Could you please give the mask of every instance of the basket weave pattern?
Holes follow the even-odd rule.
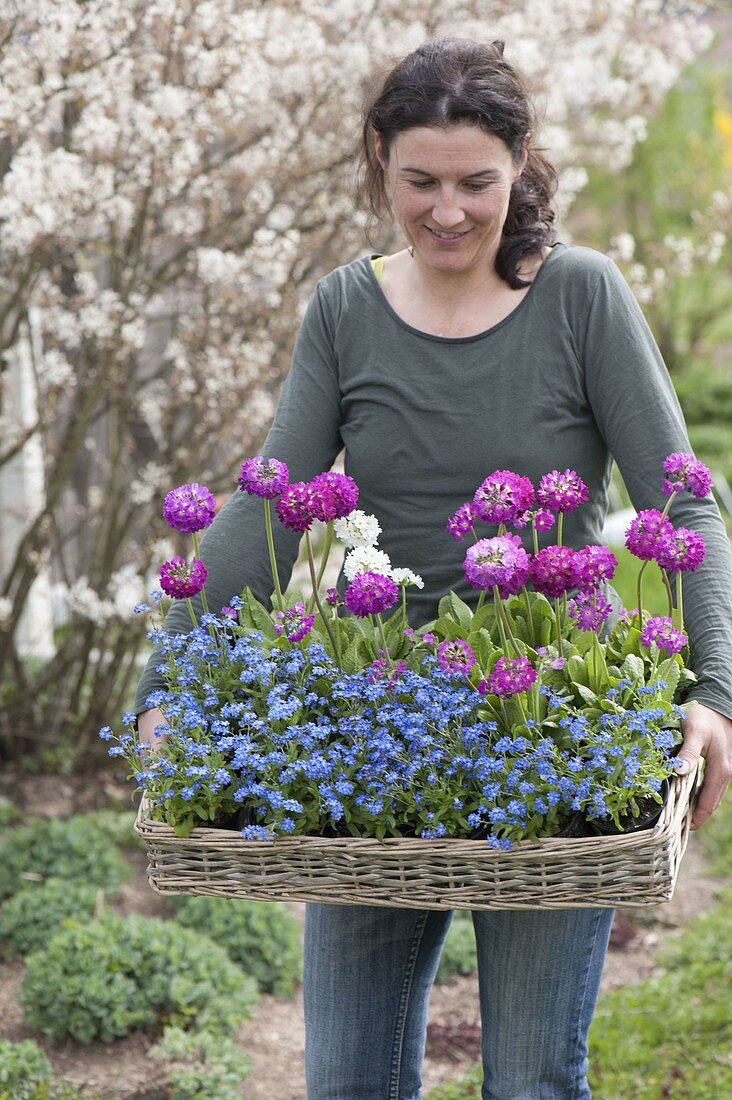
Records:
[[[637,906],[658,904],[671,898],[688,838],[698,771],[672,779],[670,796],[654,828],[624,835],[577,838],[549,838],[536,843],[524,841],[509,852],[488,848],[486,841],[394,838],[383,840],[350,838],[284,837],[272,841],[245,841],[238,831],[196,827],[187,839],[177,838],[171,826],[151,820],[149,800],[143,795],[134,827],[147,847],[149,884],[159,893],[208,895],[267,900],[372,905],[419,909],[515,909]]]

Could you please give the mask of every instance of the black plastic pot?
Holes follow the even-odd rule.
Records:
[[[633,817],[621,818],[621,828],[617,827],[611,819],[590,819],[587,823],[592,835],[622,835],[650,829],[656,824],[662,813],[670,793],[670,779],[664,779],[660,791],[663,800],[660,804],[649,798],[645,800],[648,807],[647,812],[642,812],[638,818]]]

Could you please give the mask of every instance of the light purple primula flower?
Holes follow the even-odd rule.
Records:
[[[593,590],[601,581],[613,579],[618,563],[617,558],[607,546],[599,545],[588,545],[575,552],[575,564],[578,576],[578,586]]]
[[[612,610],[612,605],[604,599],[600,590],[582,592],[568,602],[568,615],[576,621],[578,626],[582,631],[597,632],[601,630]]]
[[[629,525],[626,531],[625,544],[632,554],[642,560],[650,561],[656,559],[668,547],[673,536],[673,527],[669,519],[656,509],[647,509],[639,512]]]
[[[663,491],[667,497],[679,492],[688,491],[699,500],[711,494],[712,484],[711,473],[705,464],[696,459],[694,455],[675,452],[668,455],[664,460],[663,467],[667,475],[663,483]]]
[[[299,602],[286,610],[276,612],[274,619],[274,629],[280,635],[285,635],[290,642],[295,643],[300,641],[312,630],[315,618],[314,614],[307,614],[305,606]]]
[[[507,534],[493,538],[480,540],[468,549],[463,566],[466,579],[471,586],[479,589],[490,588],[496,585],[514,588],[517,592],[528,576],[530,560],[517,535]]]
[[[463,639],[443,640],[437,647],[438,663],[443,672],[450,674],[463,674],[467,675],[476,664],[476,657],[471,647]]]
[[[540,504],[551,511],[557,513],[569,513],[588,500],[588,488],[578,474],[569,468],[562,473],[554,470],[542,476],[537,493]]]
[[[648,649],[654,641],[659,648],[669,655],[673,655],[680,652],[688,642],[687,636],[681,631],[674,628],[673,619],[666,617],[651,617],[647,621],[641,633],[641,644]]]
[[[706,548],[703,538],[695,531],[681,527],[674,530],[670,539],[657,554],[656,560],[661,568],[673,573],[682,572],[692,572],[699,568],[704,560],[706,553]]]
[[[205,486],[195,482],[182,485],[170,491],[165,498],[163,508],[163,518],[170,527],[184,533],[195,533],[211,525],[215,515],[215,498]]]
[[[287,465],[275,459],[261,456],[256,456],[245,461],[242,465],[238,481],[238,487],[243,491],[267,499],[272,499],[280,494],[288,484],[289,478],[289,473]]]
[[[483,481],[474,494],[473,503],[474,513],[482,520],[490,524],[506,524],[511,522],[518,516],[522,515],[531,505],[534,499],[534,489],[530,479],[508,470],[500,470],[493,473]]]
[[[447,522],[446,529],[451,536],[458,541],[462,541],[463,536],[471,530],[475,521],[476,516],[470,503],[465,503],[459,507],[452,517]]]

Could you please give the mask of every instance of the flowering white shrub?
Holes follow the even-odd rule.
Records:
[[[0,679],[18,665],[14,631],[46,547],[86,629],[69,634],[65,652],[42,677],[56,684],[50,720],[33,682],[20,683],[17,714],[0,733],[22,748],[18,727],[44,727],[50,740],[70,720],[85,724],[82,696],[92,708],[103,669],[105,690],[120,693],[135,674],[131,661],[141,633],[120,621],[112,576],[125,565],[144,576],[150,565],[150,541],[163,533],[152,504],[165,485],[184,480],[193,465],[213,487],[226,484],[233,465],[256,445],[273,410],[274,394],[287,366],[297,318],[316,277],[364,250],[364,216],[352,209],[350,164],[362,94],[372,75],[429,37],[447,33],[506,41],[507,57],[532,75],[546,117],[542,139],[563,171],[565,203],[584,182],[584,164],[597,159],[621,168],[644,131],[645,118],[710,36],[693,5],[676,0],[610,0],[590,4],[569,0],[447,0],[438,7],[423,0],[386,0],[376,8],[349,0],[277,0],[255,7],[238,0],[206,0],[194,5],[155,0],[2,0],[0,66],[0,287],[4,375],[0,375],[0,465],[18,460],[27,439],[37,436],[44,452],[46,501],[40,514],[29,511],[24,538],[0,556],[4,627],[0,632]],[[20,429],[6,379],[20,345],[31,346],[38,409],[32,422]],[[110,646],[117,654],[110,683]],[[97,668],[87,655],[101,653]]]

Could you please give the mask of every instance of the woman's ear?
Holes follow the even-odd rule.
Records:
[[[524,143],[518,166],[518,169],[516,178],[522,174],[528,160],[531,147],[531,133],[527,132],[524,139]]]

